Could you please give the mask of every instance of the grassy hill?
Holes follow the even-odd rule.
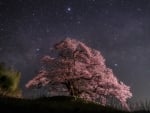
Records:
[[[0,97],[0,112],[2,111],[5,113],[12,113],[14,112],[19,113],[17,112],[24,113],[38,113],[36,112],[45,113],[128,113],[130,112],[118,110],[110,107],[105,107],[98,104],[93,103],[89,102],[85,102],[84,100],[80,99],[76,99],[76,100],[72,97],[61,96],[57,96],[55,97],[44,97],[36,99],[22,99],[14,98],[4,97]],[[133,112],[136,113],[147,113],[144,111],[136,111],[138,112]]]

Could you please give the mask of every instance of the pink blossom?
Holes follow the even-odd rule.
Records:
[[[44,69],[39,72],[36,77],[29,81],[26,85],[27,88],[42,86],[49,86],[49,90],[48,90],[52,95],[63,94],[68,94],[72,96],[78,96],[78,97],[86,99],[86,100],[95,101],[99,100],[100,103],[105,106],[107,103],[107,98],[108,96],[112,97],[112,96],[119,100],[123,107],[129,110],[129,108],[127,104],[127,99],[131,98],[132,97],[132,93],[130,91],[130,87],[126,85],[122,82],[118,80],[111,69],[107,68],[105,64],[105,60],[99,51],[93,49],[89,47],[83,43],[74,39],[72,39],[68,38],[54,45],[56,52],[58,52],[58,56],[55,58],[53,58],[49,56],[44,56],[42,59]]]

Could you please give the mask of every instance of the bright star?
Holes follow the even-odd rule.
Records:
[[[67,11],[71,11],[71,8],[69,7],[68,6]]]

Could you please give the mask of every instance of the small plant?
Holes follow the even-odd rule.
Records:
[[[20,72],[17,71],[11,68],[6,68],[4,64],[2,63],[0,63],[0,95],[3,96],[19,97],[21,97],[21,91],[19,87],[20,77],[21,76]]]

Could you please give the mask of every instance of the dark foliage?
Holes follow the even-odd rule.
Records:
[[[20,80],[21,75],[20,72],[17,71],[12,68],[10,68],[6,67],[4,63],[0,63],[0,95],[6,96],[17,97],[21,97],[21,91],[19,86]]]

